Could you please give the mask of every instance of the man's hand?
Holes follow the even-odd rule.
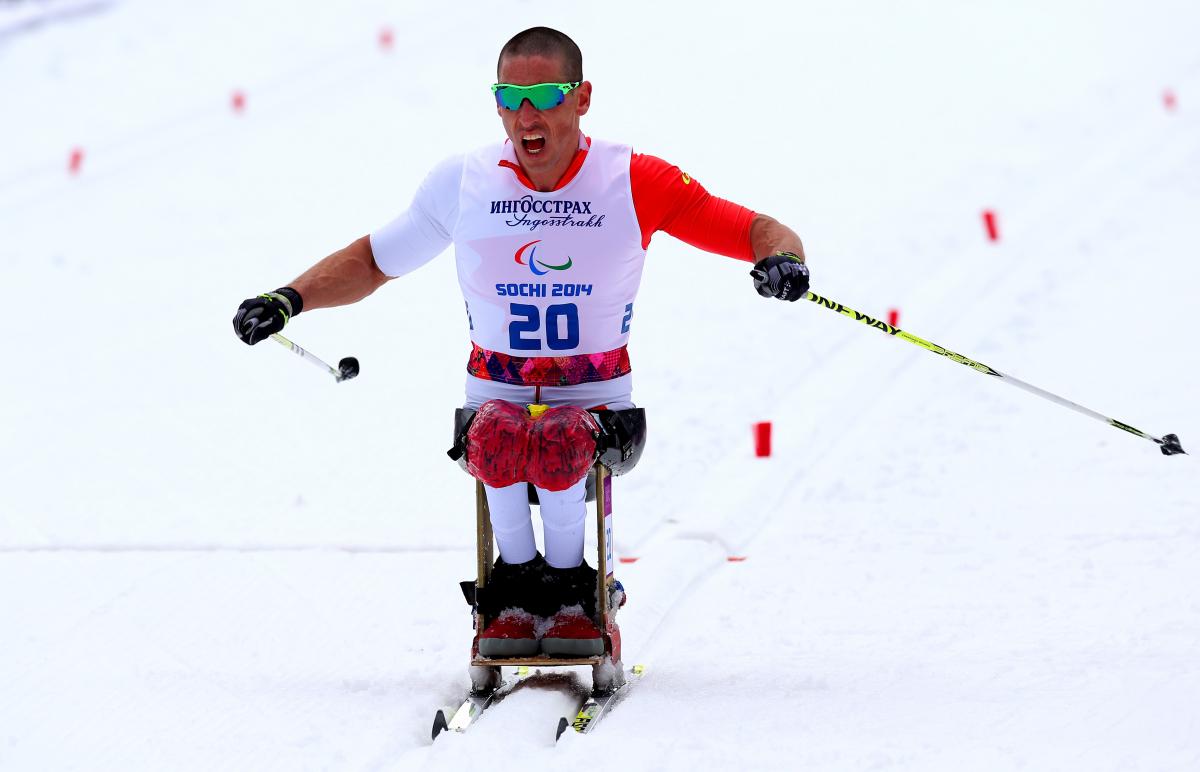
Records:
[[[750,273],[754,281],[755,288],[762,297],[772,297],[793,302],[805,296],[809,288],[809,270],[800,257],[793,252],[778,252],[757,262]]]
[[[249,345],[256,344],[270,335],[281,331],[289,319],[299,313],[303,306],[301,295],[289,287],[284,287],[270,293],[266,293],[254,298],[248,299],[240,305],[233,319],[234,332],[241,340]]]

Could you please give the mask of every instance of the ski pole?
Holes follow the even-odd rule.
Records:
[[[359,363],[355,357],[346,357],[340,360],[337,368],[333,367],[280,334],[276,333],[269,336],[304,359],[334,376],[337,382],[351,379],[359,375]]]
[[[842,304],[809,291],[804,298],[883,332],[893,337],[902,339],[986,375],[992,376],[1012,385],[1142,438],[1152,441],[1159,445],[1162,453],[1168,455],[1186,453],[1182,448],[1178,437],[1174,434],[1166,434],[1161,438],[1155,437],[1118,420],[1106,416],[1011,376],[1003,374],[987,365],[975,361],[881,321],[849,308]]]

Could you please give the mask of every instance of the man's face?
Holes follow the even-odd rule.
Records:
[[[527,99],[516,112],[496,106],[507,134],[514,146],[519,163],[536,183],[543,182],[536,177],[564,173],[578,149],[579,118],[587,112],[590,105],[591,84],[586,81],[566,95],[562,104],[540,112]],[[563,63],[559,57],[548,58],[541,56],[510,56],[502,60],[499,72],[499,82],[517,85],[529,85],[551,82],[566,82]],[[550,183],[558,181],[556,176]]]

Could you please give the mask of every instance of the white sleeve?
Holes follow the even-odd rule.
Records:
[[[452,234],[458,215],[460,187],[465,156],[457,154],[440,163],[428,174],[419,187],[409,208],[390,222],[369,235],[370,244],[376,264],[385,275],[397,277],[413,271],[442,253],[452,240]]]

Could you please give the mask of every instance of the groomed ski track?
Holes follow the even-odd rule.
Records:
[[[618,568],[631,600],[620,616],[628,664],[650,663],[647,677],[592,735],[554,745],[554,723],[577,703],[567,689],[519,688],[465,735],[427,740],[432,712],[462,695],[470,621],[455,582],[471,574],[471,484],[442,454],[460,384],[466,336],[449,254],[355,308],[300,317],[288,334],[323,357],[358,356],[363,376],[336,387],[280,351],[242,348],[226,330],[239,298],[276,285],[402,208],[432,160],[497,135],[486,97],[475,99],[497,44],[524,25],[455,12],[408,13],[380,2],[294,13],[285,3],[218,4],[202,19],[187,4],[123,2],[104,12],[4,39],[1,84],[27,122],[7,128],[0,170],[0,276],[10,298],[0,311],[8,357],[23,373],[0,388],[5,501],[0,507],[0,615],[7,633],[0,665],[0,768],[525,769],[550,763],[632,769],[1186,769],[1200,764],[1200,729],[1191,706],[1200,690],[1200,500],[1195,463],[940,360],[808,304],[766,303],[752,293],[745,267],[656,236],[634,316],[635,399],[650,412],[651,444],[641,467],[614,483]],[[1200,61],[1183,30],[1200,20],[1186,4],[1156,3],[1137,17],[1089,10],[1086,42],[1076,37],[1082,4],[965,10],[946,2],[907,16],[880,4],[860,13],[748,4],[741,19],[638,8],[649,30],[668,30],[695,53],[722,36],[712,64],[686,67],[625,21],[561,8],[534,19],[579,34],[598,94],[588,133],[630,140],[681,165],[713,190],[791,223],[805,236],[818,291],[875,316],[899,307],[900,327],[1154,433],[1177,432],[1189,451],[1200,449],[1200,368],[1194,338],[1199,149]],[[746,101],[774,105],[768,116],[700,100],[713,93],[743,94],[748,64],[796,75],[795,100],[764,84]],[[751,44],[753,13],[773,14],[806,45],[802,56]],[[635,90],[650,70],[679,79],[669,108]],[[752,458],[750,423],[774,421],[774,457]],[[733,131],[779,152],[767,165],[727,144]],[[60,155],[92,137],[82,175],[66,178]],[[439,62],[437,82],[405,90],[416,62]],[[979,209],[999,211],[1002,242],[984,242]],[[228,114],[228,89],[246,88],[246,114]],[[374,47],[381,24],[396,30],[393,51]],[[1181,96],[1173,114],[1157,101],[1168,85]],[[467,56],[444,59],[448,31]]]

